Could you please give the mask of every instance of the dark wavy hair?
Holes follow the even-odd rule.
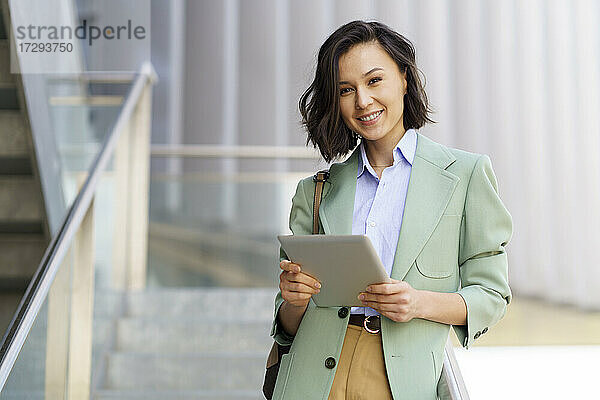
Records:
[[[404,98],[404,110],[403,121],[404,129],[418,129],[428,122],[435,123],[429,116],[431,111],[426,94],[418,74],[420,70],[416,66],[415,48],[410,41],[384,24],[376,21],[368,22],[360,20],[355,20],[340,27],[328,37],[319,50],[314,80],[302,95],[299,101],[299,110],[302,116],[302,125],[308,130],[307,145],[312,142],[314,148],[318,148],[325,161],[329,162],[346,154],[358,144],[359,135],[348,128],[341,118],[338,83],[339,79],[339,58],[354,46],[361,43],[378,42],[396,63],[402,73],[406,73],[407,87],[407,94]]]

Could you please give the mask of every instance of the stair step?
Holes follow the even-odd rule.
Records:
[[[2,392],[2,400],[18,400],[41,399],[45,399],[45,394],[44,390],[35,390],[31,389],[19,390],[15,390],[10,387],[5,387]]]
[[[204,355],[192,354],[186,355],[123,353],[113,353],[108,356],[108,361],[105,384],[107,389],[128,390],[224,390],[259,390],[262,386],[267,355],[263,353],[246,354],[242,353],[231,353],[220,355]]]
[[[34,220],[12,221],[0,221],[0,233],[4,234],[6,233],[10,234],[15,233],[30,233],[39,234],[43,233],[43,223],[39,220]]]
[[[0,39],[7,39],[7,31],[4,22],[3,15],[2,17],[3,11],[0,4]]]
[[[10,83],[14,83],[13,77],[10,71],[10,48],[8,40],[0,39],[0,83],[6,84]]]
[[[32,177],[8,176],[0,177],[0,220],[1,224],[20,223],[32,224],[37,222],[39,224],[43,216],[42,209],[42,202],[40,189],[36,182]],[[23,228],[18,230],[23,233]],[[0,232],[6,232],[5,229]],[[25,230],[27,233],[31,230]]]
[[[30,147],[26,138],[26,124],[20,111],[10,110],[0,110],[0,156],[3,157],[9,156],[16,157],[25,157],[29,158],[29,149]],[[0,71],[0,81],[2,72]],[[1,61],[0,63],[0,69],[1,71]]]
[[[250,390],[246,391],[240,390],[215,391],[207,390],[203,390],[183,391],[179,390],[167,391],[124,391],[96,390],[92,400],[185,400],[205,399],[218,400],[265,400],[261,390]]]
[[[199,399],[222,400],[264,400],[264,396],[261,391],[256,390],[252,391],[211,391],[207,390],[187,391],[124,391],[96,390],[91,400],[192,400]],[[2,391],[2,400],[20,400],[41,399],[45,399],[45,392],[41,390],[11,390],[8,388]]]
[[[0,337],[3,337],[16,311],[24,293],[23,291],[19,292],[15,291],[6,292],[0,291]]]
[[[39,265],[48,243],[42,234],[0,234],[0,278],[13,277],[24,277],[31,278]]]
[[[235,321],[239,322],[250,321],[271,321],[273,317],[274,301],[277,289],[267,288],[179,288],[175,289],[160,289],[128,294],[126,315],[131,317],[180,316],[187,318],[191,317],[205,319],[215,322],[220,321]]]
[[[20,108],[19,106],[16,87],[2,85],[0,88],[0,110],[17,110]]]
[[[117,331],[117,350],[148,353],[166,352],[172,354],[204,353],[209,354],[228,352],[242,352],[255,351],[263,354],[267,354],[273,342],[270,336],[271,321],[251,322],[226,322],[216,323],[208,319],[168,319],[164,318],[132,319],[128,318],[119,320]]]
[[[12,175],[31,176],[33,172],[29,155],[24,155],[22,156],[0,156],[0,175]]]
[[[24,277],[26,276],[18,277],[4,277],[0,276],[0,291],[6,291],[10,290],[11,291],[15,290],[20,291],[25,291],[27,288],[31,280],[31,277]]]

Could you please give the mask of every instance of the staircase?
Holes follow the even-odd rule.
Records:
[[[276,289],[204,288],[185,289],[163,289],[127,294],[123,316],[114,324],[113,343],[109,351],[96,357],[93,380],[96,384],[92,398],[96,400],[163,400],[176,399],[180,400],[205,399],[223,400],[246,399],[264,399],[262,388],[267,355],[273,341],[269,335]],[[104,368],[97,367],[104,362]]]
[[[10,73],[10,47],[7,35],[8,17],[3,8],[4,2],[0,2],[0,336],[3,335],[29,282],[37,267],[49,242],[49,237],[44,203],[28,119],[20,76]]]

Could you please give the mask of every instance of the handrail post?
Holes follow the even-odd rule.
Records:
[[[93,314],[94,304],[94,241],[94,197],[90,204],[73,244],[74,250],[72,277],[69,333],[69,357],[67,381],[67,400],[86,400],[90,398],[91,371],[92,357]]]
[[[136,290],[143,289],[146,285],[149,196],[151,110],[152,86],[151,82],[147,82],[115,150],[116,203],[116,216],[115,233],[113,241],[113,260],[112,283],[114,288],[119,289]]]
[[[65,398],[69,400],[85,400],[90,399],[94,290],[94,197],[90,204],[61,267],[49,292],[48,317],[46,348],[46,368],[45,399]],[[79,176],[78,185],[80,189],[87,177],[87,172]]]
[[[128,223],[128,278],[128,290],[135,290],[142,289],[146,286],[147,266],[149,203],[150,159],[152,83],[147,82],[132,116],[133,127],[130,139],[130,156],[129,161],[130,181]]]
[[[115,196],[114,201],[114,219],[115,219],[112,243],[112,257],[111,286],[117,290],[124,290],[127,286],[127,240],[129,236],[127,231],[128,225],[128,208],[129,174],[128,170],[129,162],[129,151],[132,121],[130,119],[123,129],[114,150],[113,160]]]
[[[70,295],[71,278],[72,252],[72,246],[67,252],[56,275],[47,297],[47,316],[46,339],[45,370],[45,399],[48,400],[65,398],[68,362],[69,332],[68,322]]]

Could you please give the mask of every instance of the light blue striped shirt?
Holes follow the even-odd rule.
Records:
[[[388,274],[391,275],[392,268],[401,226],[408,186],[417,143],[417,135],[415,129],[408,129],[393,150],[393,165],[384,169],[380,180],[368,160],[363,143],[360,144],[361,157],[358,162],[357,180],[353,216],[352,234],[366,234],[370,239]],[[369,307],[352,307],[350,313],[370,315],[380,315],[377,311]]]

